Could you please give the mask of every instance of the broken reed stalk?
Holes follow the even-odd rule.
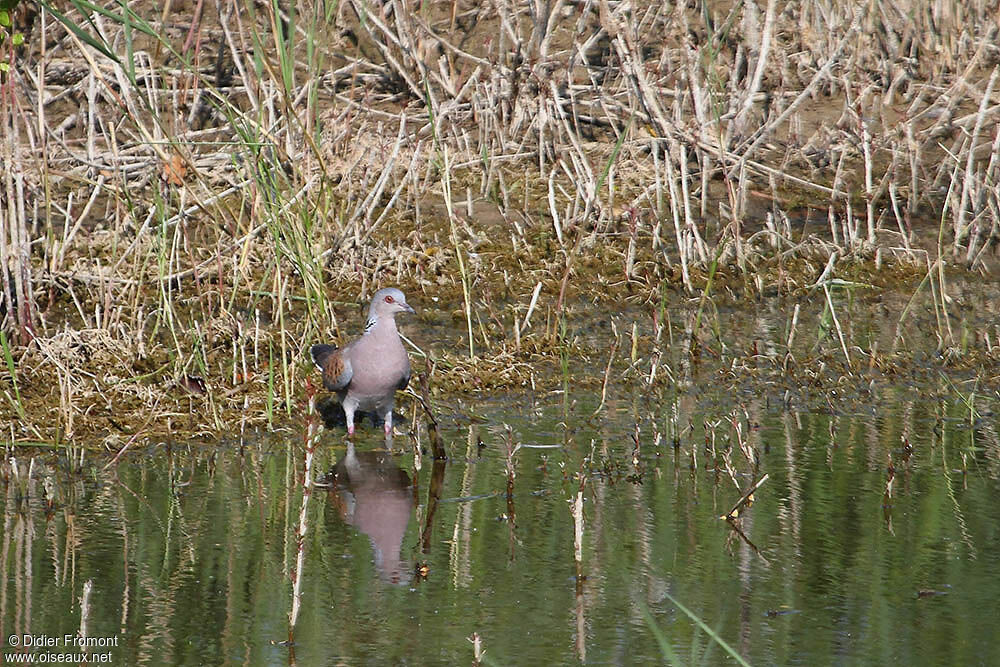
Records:
[[[516,340],[520,341],[520,337],[529,326],[531,316],[534,311],[537,304],[539,295],[542,288],[542,283],[540,280],[534,287],[524,319],[521,325],[518,328],[515,321],[515,328]],[[517,347],[520,347],[519,342]]]
[[[579,490],[572,502],[572,514],[574,521],[574,558],[576,570],[576,586],[578,590],[582,589],[583,584],[585,577],[583,567],[583,538],[584,528],[583,505],[583,491]]]
[[[887,474],[883,497],[883,509],[890,509],[892,505],[893,491],[894,482],[896,469],[892,457],[891,451],[887,453],[887,465],[886,470]]]
[[[142,425],[116,453],[114,457],[104,466],[103,471],[117,464],[122,456],[140,437],[146,433],[146,430],[155,418],[159,417],[158,408],[163,395],[157,397],[156,402],[149,411],[146,421]]]
[[[514,461],[514,457],[519,450],[521,445],[514,445],[513,433],[511,428],[508,424],[504,423],[505,466],[506,480],[506,494],[508,502],[512,501],[513,495],[514,483],[516,475],[516,469]]]
[[[610,378],[612,366],[616,354],[620,339],[617,329],[614,325],[613,319],[612,321],[614,336],[603,378],[601,396],[599,404],[591,414],[591,418],[595,417],[603,408],[606,400],[608,386]]]
[[[80,627],[78,631],[78,637],[85,639],[89,636],[91,612],[92,611],[91,600],[93,585],[93,579],[87,579],[83,586],[83,591],[80,600],[80,615],[81,613]],[[90,652],[90,647],[85,647],[83,651]]]
[[[828,286],[824,281],[823,288],[826,299],[827,306],[831,315],[842,351],[844,354],[848,369],[852,369],[853,365],[839,320],[837,317]]]
[[[0,125],[5,130],[0,144],[0,162],[11,167],[3,169],[2,196],[0,200],[0,311],[11,317],[16,327],[18,343],[26,346],[34,336],[37,313],[32,276],[31,253],[31,236],[28,231],[25,203],[25,170],[16,166],[22,164],[20,133],[20,120],[24,117],[12,111],[13,86],[9,81],[0,87]]]
[[[427,422],[427,429],[432,448],[432,454],[435,461],[443,461],[447,459],[447,453],[438,430],[438,422],[431,408],[431,403],[429,385],[429,378],[433,371],[430,358],[425,358],[425,372],[418,374],[418,383],[420,387],[420,394],[413,394],[422,406]]]
[[[511,427],[504,423],[505,432],[504,436],[505,452],[506,492],[506,517],[508,528],[508,552],[510,561],[514,562],[516,541],[515,535],[516,523],[516,510],[514,502],[514,486],[516,474],[516,470],[514,458],[517,452],[521,447],[520,443],[515,446]]]
[[[505,463],[506,483],[506,494],[507,514],[511,529],[511,557],[513,557],[513,530],[516,520],[514,501],[514,487],[516,472],[514,457],[521,447],[520,443],[515,445],[511,427],[505,423],[504,426]]]
[[[903,338],[903,330],[905,322],[909,314],[916,302],[917,297],[926,285],[930,283],[935,269],[935,265],[931,265],[928,259],[928,268],[923,278],[916,288],[904,307],[897,322],[892,345],[890,352],[890,356],[895,356],[900,342]]]
[[[739,420],[739,416],[735,410],[730,416],[730,422],[735,432],[737,444],[741,453],[750,465],[753,473],[756,473],[759,463],[759,458],[755,450],[749,440],[750,418],[745,408],[743,410],[743,421]],[[748,432],[744,432],[743,425],[745,422],[748,426]]]
[[[761,478],[750,487],[732,507],[722,518],[730,521],[736,519],[740,510],[746,505],[750,504],[753,499],[753,494],[769,479],[769,474],[765,473]]]
[[[787,353],[791,354],[794,341],[797,328],[801,304],[796,302],[793,312],[791,322],[789,326],[786,347]]]
[[[443,161],[441,181],[443,190],[443,195],[449,221],[451,238],[455,251],[460,273],[467,327],[469,354],[469,359],[475,359],[474,338],[472,319],[470,288],[470,279],[462,253],[462,249],[459,240],[456,217],[453,207],[451,185],[451,165],[448,149],[445,145],[441,155]]]
[[[641,483],[643,474],[640,430],[640,425],[637,421],[634,426],[634,430],[630,437],[633,441],[633,448],[631,454],[631,463],[634,475],[636,480]]]
[[[481,663],[485,652],[482,645],[482,638],[478,632],[474,632],[468,637],[468,641],[473,644],[474,661],[473,663],[474,667],[478,667]]]
[[[977,180],[974,175],[976,146],[982,127],[986,110],[991,100],[991,94],[1000,73],[1000,67],[994,67],[982,98],[976,118],[975,124],[968,145],[968,153],[962,181],[962,188],[958,214],[954,224],[955,249],[957,254],[958,243],[967,237],[969,233],[968,227],[971,227],[973,223],[965,224],[973,188]],[[968,252],[972,252],[974,245],[970,241]]]
[[[571,515],[573,519],[574,537],[575,588],[578,595],[583,592],[583,587],[586,577],[584,572],[583,559],[584,513],[583,514],[584,492],[587,479],[586,472],[593,458],[594,441],[591,443],[591,455],[583,459],[577,474],[579,482],[576,494],[569,500]]]
[[[289,614],[289,642],[294,644],[294,631],[301,605],[305,555],[305,538],[308,531],[308,508],[314,485],[313,474],[314,454],[320,438],[320,418],[316,410],[316,389],[308,379],[306,385],[306,395],[308,402],[306,417],[306,430],[304,436],[304,445],[305,451],[301,501],[299,519],[295,534],[296,544],[296,560],[295,567],[291,574],[293,587],[291,608]],[[348,447],[352,448],[354,444],[349,442]]]

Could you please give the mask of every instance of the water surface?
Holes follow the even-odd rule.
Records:
[[[963,402],[908,390],[874,387],[871,407],[838,414],[828,403],[793,411],[771,401],[666,390],[650,396],[611,396],[596,418],[596,392],[565,400],[559,393],[441,405],[442,432],[451,459],[436,466],[425,453],[416,468],[412,439],[398,434],[388,454],[378,429],[361,429],[350,456],[342,431],[323,431],[314,464],[321,482],[308,503],[301,576],[301,610],[288,645],[304,462],[304,424],[275,434],[218,444],[160,443],[105,472],[103,460],[85,458],[82,468],[53,453],[11,457],[4,466],[0,609],[5,652],[12,652],[8,636],[84,634],[115,639],[111,664],[469,664],[474,632],[482,639],[487,664],[636,664],[660,662],[672,653],[688,664],[733,662],[670,598],[681,603],[752,664],[988,664],[996,661],[1000,619],[991,612],[1000,593],[999,441],[990,414],[973,414]],[[586,470],[582,574],[578,581],[570,503]],[[733,523],[720,519],[764,473],[768,478]],[[507,447],[521,445],[513,458],[513,493],[508,502]]]

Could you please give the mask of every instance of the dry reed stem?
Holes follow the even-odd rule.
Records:
[[[419,14],[399,1],[375,8],[353,0],[324,22],[305,5],[290,36],[278,33],[285,16],[247,6],[198,5],[185,31],[176,31],[163,15],[135,18],[148,28],[116,61],[42,11],[40,39],[18,58],[0,96],[3,132],[0,222],[0,310],[4,329],[17,332],[16,361],[40,374],[29,340],[54,341],[67,328],[104,330],[117,345],[141,340],[141,352],[128,360],[133,394],[112,389],[116,401],[151,392],[150,365],[170,384],[198,360],[229,379],[261,373],[261,326],[254,328],[254,360],[247,365],[245,334],[214,335],[204,329],[209,321],[244,322],[270,312],[277,330],[263,334],[279,353],[277,400],[291,407],[297,389],[292,362],[318,326],[295,312],[304,300],[309,318],[331,314],[324,293],[352,302],[377,284],[393,282],[427,294],[462,291],[470,346],[478,323],[483,354],[507,360],[506,341],[472,316],[492,277],[506,272],[503,290],[533,294],[526,315],[513,329],[519,360],[546,353],[526,331],[531,317],[556,292],[559,312],[574,294],[617,303],[625,291],[676,281],[690,293],[704,287],[711,263],[765,286],[772,262],[840,260],[824,281],[858,260],[897,256],[915,272],[928,251],[958,257],[975,270],[986,270],[995,240],[1000,137],[986,138],[1000,110],[995,94],[995,19],[980,2],[950,10],[899,0],[862,7],[838,0],[822,11],[816,5],[735,7],[709,25],[698,11],[660,4],[501,2],[469,12],[426,5]],[[63,373],[63,420],[77,428],[95,395],[75,373]],[[125,26],[111,15],[83,16],[76,7],[67,16],[106,45],[125,45]],[[795,237],[779,228],[808,207],[829,211],[828,232]],[[942,339],[951,341],[942,261],[932,284]],[[949,222],[937,249],[926,233],[929,216]],[[451,191],[467,193],[464,219],[453,213]],[[219,400],[243,406],[247,395],[208,398],[213,415]],[[227,349],[227,366],[204,348],[216,343]],[[759,193],[769,193],[768,211],[753,205]],[[492,273],[473,264],[497,256]],[[535,380],[519,366],[506,377]],[[214,68],[202,66],[212,48],[218,57]],[[449,225],[441,225],[440,203],[449,211]],[[92,360],[82,372],[101,378]],[[550,235],[562,256],[551,258]]]

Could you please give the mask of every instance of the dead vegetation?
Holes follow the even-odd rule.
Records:
[[[997,14],[987,2],[777,3],[494,0],[486,3],[345,0],[337,4],[251,5],[205,2],[153,6],[77,3],[65,11],[43,2],[37,15],[24,15],[25,46],[1,45],[12,70],[1,77],[0,298],[5,361],[0,370],[0,414],[12,442],[59,442],[75,437],[129,439],[141,432],[215,432],[271,422],[300,409],[304,349],[320,337],[353,334],[337,319],[381,285],[400,284],[431,310],[422,323],[452,330],[430,352],[443,389],[565,384],[567,354],[599,374],[607,362],[608,339],[577,334],[579,312],[630,307],[653,313],[655,344],[619,348],[620,361],[637,378],[637,358],[660,359],[671,314],[687,296],[682,326],[711,349],[724,324],[714,301],[780,294],[819,302],[826,351],[844,355],[849,369],[862,366],[838,313],[840,292],[857,283],[911,291],[915,298],[893,313],[897,335],[879,354],[905,360],[914,303],[935,315],[934,346],[952,359],[991,358],[995,346],[988,331],[970,338],[952,329],[954,286],[945,269],[995,272],[1000,164]]]

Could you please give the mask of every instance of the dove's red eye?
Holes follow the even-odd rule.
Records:
[[[390,295],[387,295],[384,300],[388,303],[392,303],[394,302],[394,298]]]

